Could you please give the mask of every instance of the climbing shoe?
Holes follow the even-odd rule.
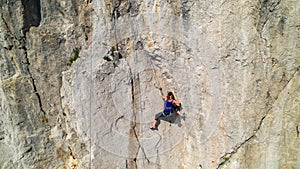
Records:
[[[150,129],[154,131],[154,130],[158,130],[158,128],[156,127],[151,127]]]

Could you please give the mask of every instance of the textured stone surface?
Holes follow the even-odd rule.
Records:
[[[299,102],[300,70],[299,35],[299,2],[294,0],[226,1],[116,1],[103,1],[65,0],[48,2],[33,0],[12,2],[1,0],[0,5],[0,56],[1,92],[0,149],[3,154],[0,158],[0,168],[208,168],[299,168],[299,135],[300,131]],[[182,101],[185,118],[173,117],[172,122],[162,121],[157,132],[149,130],[155,114],[162,110],[164,104],[159,96],[158,87],[162,87],[164,91],[174,91],[177,97]]]
[[[1,150],[5,155],[0,158],[2,168],[63,168],[63,166],[71,166],[73,162],[69,159],[71,152],[76,150],[79,157],[88,154],[85,150],[83,141],[79,141],[81,137],[76,135],[76,131],[72,132],[72,128],[68,128],[68,124],[62,110],[61,97],[60,90],[62,82],[62,71],[67,70],[67,65],[69,58],[73,57],[72,50],[77,47],[85,48],[88,44],[89,32],[86,30],[90,27],[89,16],[90,6],[83,1],[53,2],[41,2],[34,0],[27,1],[1,1],[1,31],[0,35],[1,55],[1,143]],[[42,19],[33,19],[40,13]]]

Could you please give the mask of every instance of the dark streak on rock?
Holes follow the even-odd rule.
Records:
[[[30,147],[26,152],[25,150],[24,154],[28,153],[32,151],[32,147]]]
[[[118,121],[122,119],[123,118],[125,117],[123,115],[119,117],[115,120],[115,126],[117,126]]]
[[[22,4],[24,8],[23,18],[24,20],[23,30],[24,32],[28,32],[31,26],[39,27],[41,20],[41,9],[40,0],[21,0]]]
[[[259,18],[257,27],[257,31],[259,32],[262,39],[264,39],[262,33],[265,26],[270,18],[270,13],[272,13],[280,3],[282,1],[280,0],[260,0]]]
[[[70,152],[70,156],[75,160],[76,159],[74,154],[71,148],[69,147],[68,147]]]
[[[131,95],[132,99],[133,111],[134,118],[131,124],[131,128],[130,135],[134,136],[138,144],[137,152],[135,153],[135,157],[133,160],[137,169],[137,165],[136,163],[139,151],[141,150],[143,154],[145,159],[146,159],[149,165],[150,161],[147,156],[145,151],[139,139],[139,136],[136,129],[137,128],[136,119],[137,121],[136,113],[137,115],[137,110],[139,105],[138,104],[138,98],[135,97],[138,92],[139,94],[139,90],[135,90],[139,88],[136,84],[139,84],[139,75],[135,78],[133,73],[131,69],[129,68],[130,69],[131,79]]]
[[[287,19],[286,17],[282,16],[279,21],[278,26],[279,31],[282,36],[284,35],[284,31],[285,23]]]

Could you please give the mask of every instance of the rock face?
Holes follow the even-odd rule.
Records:
[[[263,168],[300,168],[300,137],[300,102],[300,72],[299,18],[300,2],[293,0],[282,1],[278,0],[242,1],[237,2],[221,1],[120,1],[63,0],[47,2],[36,0],[16,0],[15,2],[0,0],[0,51],[0,85],[1,105],[0,132],[1,168],[175,168]],[[164,108],[160,95],[159,86],[164,92],[173,91],[183,106],[182,117],[175,115],[161,122],[158,131],[149,130],[155,115]]]

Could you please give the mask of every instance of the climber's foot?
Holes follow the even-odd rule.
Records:
[[[154,130],[158,130],[158,128],[156,127],[151,127],[150,129],[154,131]]]

